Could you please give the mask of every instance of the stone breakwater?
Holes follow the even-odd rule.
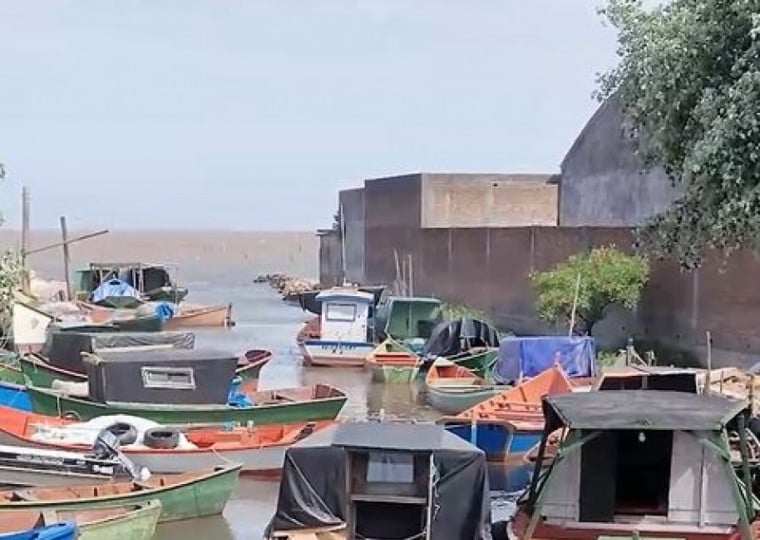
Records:
[[[317,281],[277,273],[275,274],[267,274],[261,275],[254,279],[254,283],[267,283],[279,292],[284,300],[290,300],[297,299],[299,294],[311,291],[317,290],[321,287]]]

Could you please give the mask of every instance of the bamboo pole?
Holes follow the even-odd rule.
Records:
[[[581,276],[580,271],[577,276],[575,290],[571,315],[570,325],[568,333],[568,337],[571,337],[573,333],[576,315],[577,305],[578,301],[580,284],[581,280]]]
[[[21,288],[24,293],[29,294],[30,290],[30,279],[28,255],[29,255],[30,227],[30,200],[28,188],[24,185],[22,188],[22,213],[21,236],[21,257],[22,267]]]
[[[108,233],[108,229],[90,233],[73,238],[69,239],[65,242],[66,244],[70,244],[78,242],[95,237],[103,235]],[[22,256],[29,255],[56,248],[60,247],[65,243],[63,242],[56,242],[56,243],[37,248],[30,250],[22,251]]]
[[[408,255],[408,279],[409,277],[408,286],[409,296],[412,297],[414,296],[414,290],[413,267],[413,258],[411,252]]]
[[[706,333],[706,342],[707,352],[706,356],[707,368],[707,378],[705,387],[704,392],[705,395],[710,396],[711,394],[712,370],[712,355],[711,338],[711,334],[709,330]]]

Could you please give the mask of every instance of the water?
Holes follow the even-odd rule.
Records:
[[[341,414],[341,418],[362,420],[382,413],[386,419],[401,419],[432,420],[441,415],[424,404],[424,397],[420,385],[386,385],[370,383],[370,373],[360,369],[303,368],[295,337],[302,324],[312,316],[297,307],[284,303],[276,292],[267,285],[243,285],[213,286],[207,282],[191,283],[187,284],[192,292],[191,302],[204,304],[233,303],[233,318],[237,324],[233,329],[205,329],[196,331],[196,345],[227,349],[237,352],[260,347],[270,349],[275,355],[262,370],[259,385],[261,389],[329,383],[340,388],[348,394],[348,400]],[[274,511],[279,488],[278,482],[259,481],[241,477],[236,493],[226,506],[224,516],[160,525],[155,540],[185,540],[189,538],[224,540],[259,540]]]

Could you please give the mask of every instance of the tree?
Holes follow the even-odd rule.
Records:
[[[21,272],[21,266],[18,254],[13,251],[0,252],[0,338],[8,334],[8,329],[12,321],[12,308],[14,299],[14,295],[20,284]],[[3,180],[5,176],[5,169],[0,162],[0,180]],[[2,225],[2,215],[0,215],[0,225]]]
[[[646,165],[661,164],[673,182],[684,182],[685,194],[664,214],[655,218],[637,232],[640,245],[656,254],[674,254],[687,269],[699,266],[706,248],[715,248],[728,253],[741,246],[760,248],[760,2],[756,0],[672,0],[665,5],[647,11],[639,0],[609,0],[602,13],[617,30],[619,65],[600,77],[599,99],[604,100],[617,92],[622,102],[626,131],[636,143]]]
[[[549,270],[532,273],[531,279],[538,298],[537,309],[540,317],[550,322],[556,323],[565,321],[570,324],[577,286],[578,292],[575,323],[573,330],[577,335],[591,335],[595,325],[604,318],[608,307],[612,305],[620,305],[628,309],[634,309],[638,302],[641,291],[648,278],[649,268],[647,258],[637,255],[628,255],[610,246],[596,248],[588,252],[572,256]]]

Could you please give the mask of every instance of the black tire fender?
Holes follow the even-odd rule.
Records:
[[[148,447],[156,449],[173,449],[177,447],[179,443],[179,431],[172,428],[158,427],[147,429],[143,436],[143,443]]]

